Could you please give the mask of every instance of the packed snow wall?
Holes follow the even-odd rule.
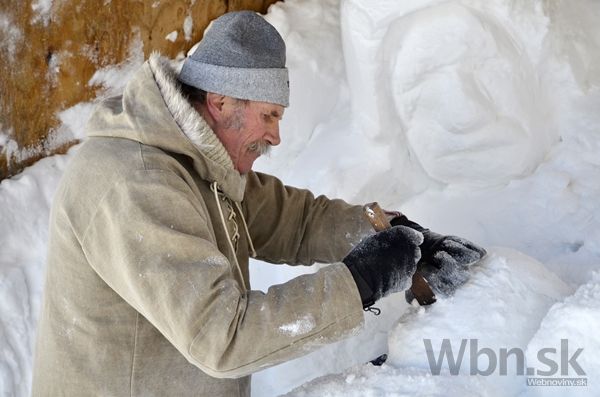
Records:
[[[198,40],[211,20],[230,10],[248,9],[263,12],[276,0],[134,0],[8,0],[0,2],[0,122],[0,180],[18,172],[24,167],[52,153],[63,152],[77,141],[77,137],[60,130],[61,121],[55,114],[80,102],[95,98],[99,87],[90,80],[97,69],[122,62],[133,57],[143,58],[155,50],[172,57],[181,56]]]

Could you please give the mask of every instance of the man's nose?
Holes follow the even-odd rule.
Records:
[[[275,146],[279,145],[281,141],[280,136],[278,122],[274,127],[269,130],[266,137],[265,136],[266,140],[270,145]]]

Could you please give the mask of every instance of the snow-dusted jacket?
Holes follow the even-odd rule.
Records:
[[[174,72],[167,60],[153,55],[126,85],[123,95],[104,101],[93,114],[88,127],[89,139],[79,148],[64,175],[53,204],[44,299],[38,326],[33,385],[33,396],[248,396],[251,373],[307,353],[350,334],[363,324],[361,299],[349,270],[338,261],[371,229],[360,208],[284,185],[274,177],[252,172],[245,176],[238,174],[225,150],[208,125],[178,92]],[[310,264],[316,261],[334,264],[261,292],[249,290],[248,259],[253,249],[257,258],[271,263]]]

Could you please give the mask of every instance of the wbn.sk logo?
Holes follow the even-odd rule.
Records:
[[[449,339],[443,339],[436,359],[431,339],[423,339],[431,372],[434,375],[440,375],[445,360],[451,375],[458,375],[462,365],[467,345],[469,350],[470,375],[488,376],[494,374],[497,370],[499,375],[508,375],[508,366],[510,357],[516,365],[515,375],[528,375],[527,384],[531,386],[587,386],[586,374],[577,361],[584,348],[579,348],[570,356],[568,339],[561,339],[560,351],[554,348],[542,348],[537,353],[537,359],[544,368],[529,367],[525,368],[525,354],[521,348],[500,348],[497,353],[490,348],[478,348],[478,339],[462,339],[456,356],[452,345]],[[487,363],[482,359],[484,365],[480,368],[480,358],[487,358]],[[567,377],[574,375],[570,370],[574,371],[578,377]],[[561,378],[554,376],[560,373]]]

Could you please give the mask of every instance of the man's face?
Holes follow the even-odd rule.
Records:
[[[249,101],[239,101],[229,97],[224,109],[224,116],[221,123],[215,128],[215,132],[223,144],[231,158],[236,169],[242,174],[249,172],[252,168],[254,161],[262,154],[267,153],[270,147],[280,144],[279,124],[284,112],[284,107],[272,103]]]

